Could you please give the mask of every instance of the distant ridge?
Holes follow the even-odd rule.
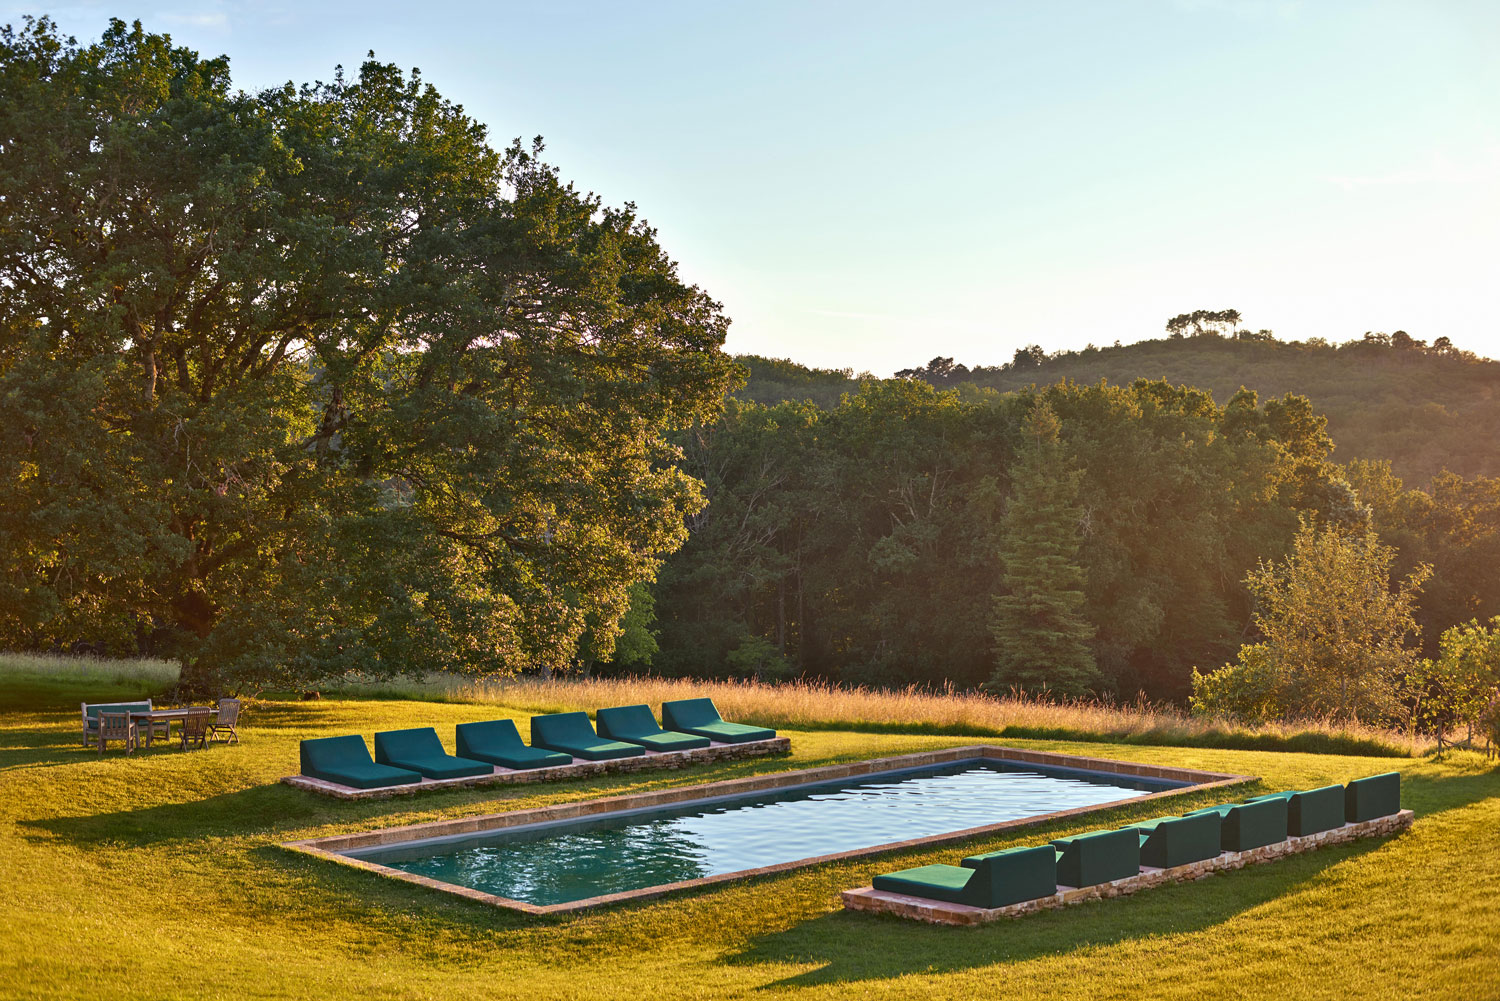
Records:
[[[942,357],[902,374],[945,388],[1006,392],[1059,381],[1129,383],[1138,378],[1161,379],[1209,390],[1221,404],[1243,385],[1265,398],[1290,393],[1306,396],[1329,420],[1329,431],[1337,447],[1333,460],[1386,459],[1409,486],[1423,485],[1444,468],[1465,476],[1500,476],[1500,363],[1455,350],[1393,345],[1384,334],[1344,344],[1274,341],[1264,333],[1239,339],[1212,335],[1151,340],[1133,344],[1046,355],[1038,348],[1018,350],[1016,361],[1005,366],[968,368]],[[850,370],[811,369],[789,361],[739,355],[751,375],[739,398],[765,403],[807,399],[823,407],[835,405],[841,393],[857,391],[859,383]]]

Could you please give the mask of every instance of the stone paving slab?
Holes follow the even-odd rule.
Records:
[[[1392,835],[1410,827],[1415,817],[1412,810],[1402,810],[1396,814],[1360,823],[1347,823],[1339,828],[1303,837],[1291,837],[1282,842],[1242,852],[1224,852],[1212,859],[1165,869],[1142,867],[1137,875],[1089,887],[1078,888],[1059,886],[1056,894],[994,909],[938,901],[866,887],[842,891],[842,899],[845,909],[885,914],[934,924],[970,926],[1104,898],[1126,895],[1161,885],[1201,879],[1214,873],[1272,861],[1286,856],[1369,837]]]
[[[735,744],[714,742],[707,747],[663,752],[648,750],[640,756],[602,761],[574,760],[572,764],[532,769],[513,769],[495,765],[491,774],[448,779],[424,778],[418,783],[372,789],[362,789],[307,776],[297,775],[283,777],[280,782],[322,795],[349,800],[382,799],[439,789],[570,780],[610,773],[680,768],[699,764],[789,753],[791,740],[785,736]]]

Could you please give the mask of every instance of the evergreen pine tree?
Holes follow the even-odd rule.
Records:
[[[1095,629],[1084,617],[1084,573],[1079,563],[1078,526],[1082,515],[1077,503],[1081,472],[1068,466],[1059,434],[1060,420],[1047,402],[1039,401],[1025,420],[1025,440],[1012,471],[1012,493],[1003,516],[1000,548],[1003,592],[995,597],[989,626],[996,645],[995,668],[987,687],[1000,692],[1015,687],[1071,695],[1085,692],[1100,679],[1089,644]]]

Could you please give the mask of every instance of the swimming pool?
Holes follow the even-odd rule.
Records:
[[[711,798],[664,808],[622,811],[582,820],[556,821],[478,835],[456,835],[344,853],[419,876],[543,906],[772,866],[1027,817],[1132,799],[1182,783],[979,759],[807,784],[773,792]]]
[[[494,906],[534,914],[555,914],[877,853],[967,841],[1108,808],[1252,781],[1252,777],[990,745],[970,745],[689,785],[283,843],[282,848]]]

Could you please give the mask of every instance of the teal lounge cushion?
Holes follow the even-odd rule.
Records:
[[[1352,781],[1345,788],[1345,818],[1349,823],[1363,822],[1400,812],[1400,772],[1389,772]]]
[[[1060,853],[1057,860],[1057,880],[1060,885],[1075,887],[1090,886],[1138,874],[1141,862],[1141,844],[1138,831],[1132,828],[1092,832],[1067,838],[1055,839],[1050,843]]]
[[[976,881],[976,870],[945,864],[933,864],[873,877],[873,887],[878,890],[961,904],[984,905],[972,902],[971,897],[977,897],[977,890],[972,894],[966,892],[970,883]]]
[[[1191,812],[1187,816],[1214,814],[1221,819],[1221,846],[1224,851],[1241,852],[1284,841],[1288,833],[1288,805],[1285,799],[1272,798],[1239,804],[1224,804]]]
[[[1214,813],[1185,817],[1167,816],[1130,825],[1138,833],[1141,865],[1159,868],[1169,868],[1209,859],[1218,855],[1221,850],[1220,818]]]
[[[1306,791],[1287,791],[1248,798],[1247,803],[1277,799],[1286,801],[1288,809],[1288,835],[1293,836],[1307,836],[1341,827],[1345,821],[1345,791],[1342,785],[1332,785]]]
[[[710,739],[706,737],[667,731],[658,725],[648,706],[642,704],[601,709],[596,712],[596,724],[599,737],[640,745],[655,751],[678,751],[710,746]]]
[[[773,729],[751,726],[724,721],[710,698],[699,698],[664,702],[662,708],[662,719],[665,729],[706,737],[722,743],[743,743],[774,738],[777,732]]]
[[[434,728],[424,727],[375,733],[375,759],[379,763],[415,771],[430,779],[450,779],[494,774],[493,765],[487,762],[452,756],[445,751]]]
[[[372,759],[363,738],[357,735],[302,740],[300,744],[300,771],[302,775],[357,788],[378,788],[420,782],[422,776],[414,771],[377,764]]]
[[[609,760],[644,755],[646,749],[640,745],[604,739],[596,734],[585,712],[537,715],[531,718],[531,734],[533,746],[562,752],[590,760]]]
[[[459,724],[456,728],[456,752],[462,757],[515,769],[531,769],[571,764],[573,759],[569,754],[525,746],[513,719],[496,720]]]
[[[875,877],[873,884],[876,889],[985,908],[1000,907],[1053,894],[1057,888],[1055,855],[1050,846],[1028,846],[964,858],[960,867],[948,865],[931,865]]]

